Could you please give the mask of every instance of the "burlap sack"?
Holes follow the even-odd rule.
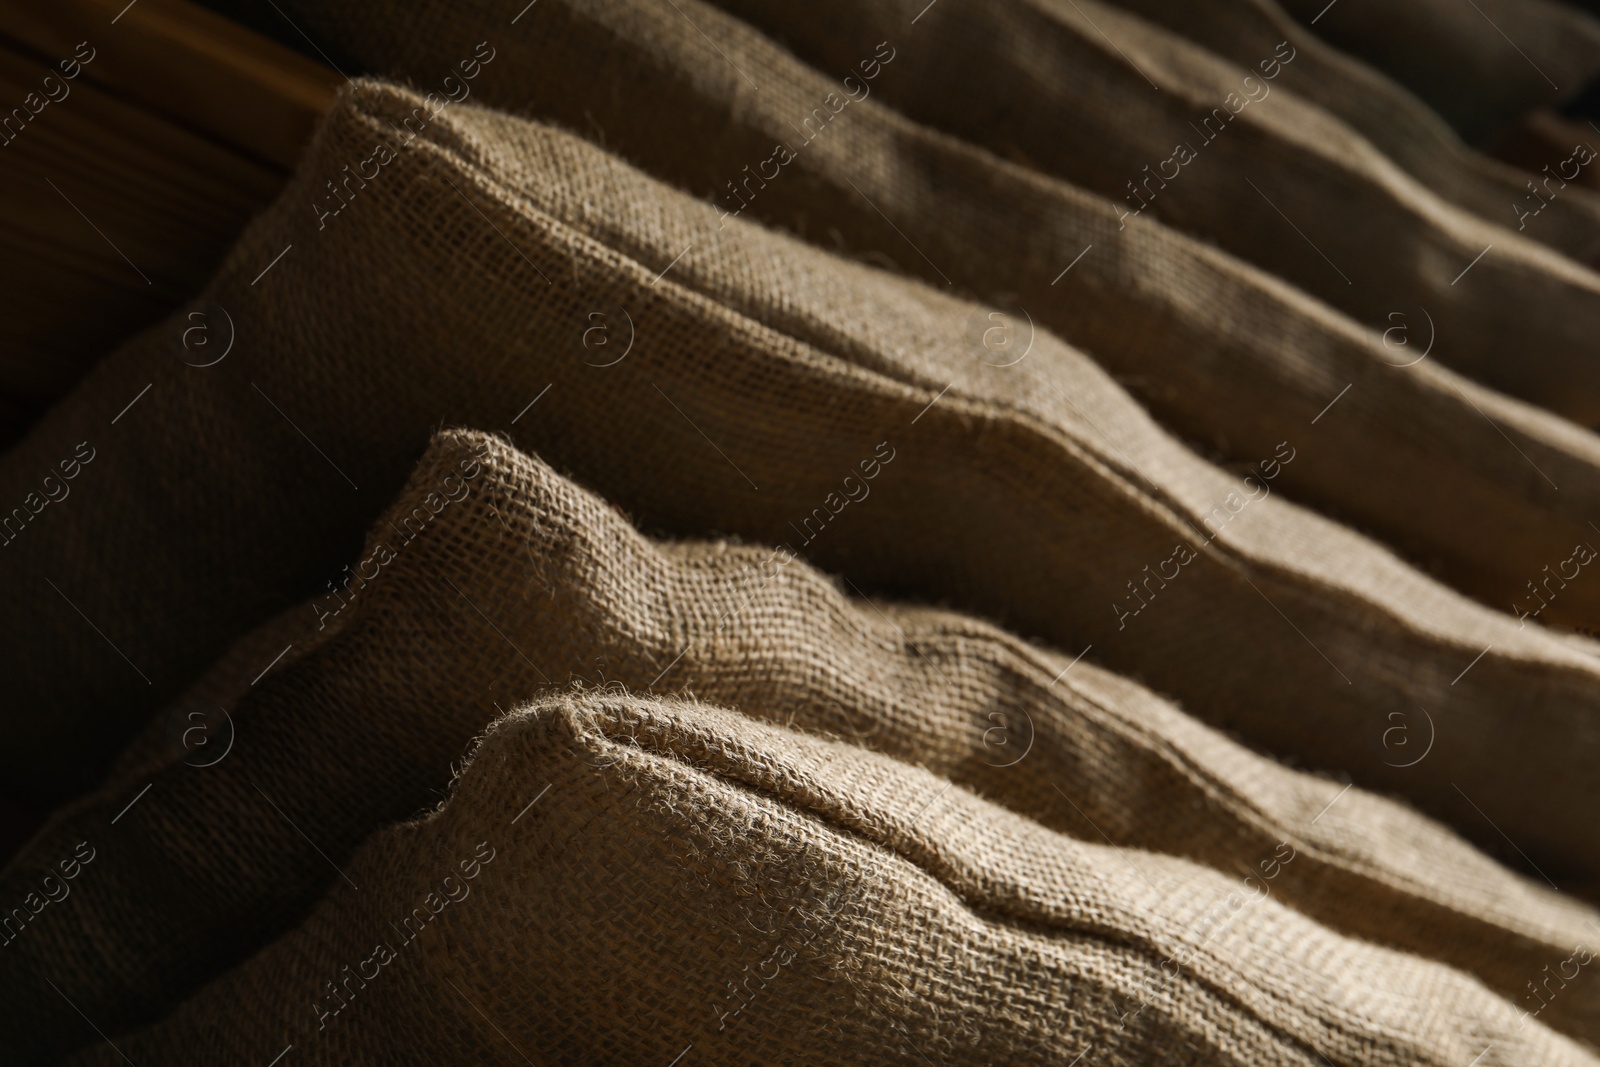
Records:
[[[1280,45],[1241,68],[1125,11],[1089,0],[941,0],[910,27],[917,0],[830,0],[809,16],[796,7],[749,0],[718,0],[718,5],[753,21],[815,66],[846,75],[875,40],[900,43],[894,63],[870,88],[910,118],[1004,154],[1011,153],[1111,200],[1122,224],[1148,216],[1215,243],[1369,325],[1382,327],[1389,312],[1422,305],[1443,337],[1435,355],[1479,380],[1541,402],[1593,424],[1600,413],[1553,387],[1556,378],[1583,392],[1600,383],[1588,354],[1600,325],[1600,276],[1515,233],[1509,200],[1493,224],[1459,209],[1402,171],[1348,126],[1279,85],[1275,75],[1294,61],[1293,45]],[[1570,227],[1565,246],[1592,257],[1600,233],[1590,227]],[[1529,193],[1528,212],[1545,201]]]
[[[1330,5],[1324,0],[1283,0],[1283,7],[1330,42],[1378,68],[1417,94],[1471,141],[1479,141],[1537,107],[1578,96],[1600,70],[1600,24],[1573,5],[1552,0],[1475,0],[1468,6],[1445,0],[1418,0],[1402,4],[1349,0]]]
[[[1434,193],[1495,223],[1518,229],[1519,233],[1580,258],[1593,259],[1596,218],[1600,218],[1600,196],[1579,184],[1588,168],[1561,165],[1573,146],[1563,138],[1560,152],[1535,161],[1536,176],[1467,148],[1448,124],[1418,98],[1372,68],[1323,42],[1313,31],[1294,21],[1274,0],[1218,0],[1181,4],[1155,0],[1115,0],[1116,5],[1168,28],[1244,68],[1253,70],[1262,56],[1271,55],[1280,42],[1288,41],[1297,57],[1281,69],[1277,84],[1338,117]],[[1529,188],[1530,180],[1540,184],[1538,193]]]
[[[1262,455],[1249,482],[1228,476],[1175,445],[1095,366],[1041,331],[1026,358],[1005,367],[969,337],[983,310],[735,221],[719,243],[716,213],[637,174],[580,140],[497,113],[452,107],[319,232],[311,184],[337,160],[368,158],[420,98],[364,85],[335,112],[287,199],[248,234],[207,295],[239,324],[239,350],[211,369],[184,367],[154,335],[111,359],[10,458],[12,491],[51,457],[120,420],[73,496],[97,478],[95,507],[52,509],[53,541],[29,528],[11,544],[13,602],[34,609],[7,617],[20,670],[7,695],[52,694],[51,717],[12,713],[8,772],[42,781],[57,766],[85,780],[86,749],[132,730],[150,687],[127,681],[135,668],[170,686],[189,658],[255,622],[270,594],[313,593],[330,583],[441,418],[504,428],[658,528],[730,532],[795,548],[868,589],[912,591],[976,609],[1150,682],[1208,720],[1313,766],[1347,768],[1360,782],[1398,791],[1475,839],[1505,850],[1480,808],[1555,878],[1593,873],[1595,827],[1582,817],[1596,786],[1584,770],[1600,666],[1588,641],[1563,641],[1465,602],[1350,532],[1271,497],[1272,480],[1299,456],[1291,440]],[[870,515],[824,521],[844,477],[884,442],[905,456]],[[1433,758],[1406,770],[1385,765],[1375,738],[1419,709],[1448,718]],[[597,327],[628,349],[585,348]],[[1537,790],[1506,766],[1540,767]],[[396,371],[391,353],[429,353]]]
[[[1600,587],[1578,582],[1553,598],[1529,588],[1594,533],[1588,523],[1598,510],[1595,440],[1443,372],[1428,354],[1461,341],[1441,334],[1426,305],[1395,304],[1380,321],[1381,338],[1215,250],[1141,217],[1122,229],[1111,204],[907,122],[870,97],[850,104],[814,138],[793,125],[843,87],[838,78],[805,67],[742,24],[691,3],[692,21],[659,5],[616,2],[599,9],[548,3],[509,28],[493,6],[405,4],[375,19],[367,5],[321,5],[309,12],[319,36],[361,50],[361,62],[429,83],[468,42],[489,36],[512,61],[476,83],[480,98],[553,116],[731,211],[867,252],[943,285],[950,280],[1004,306],[1020,337],[1031,320],[1095,354],[1171,427],[1246,467],[1284,441],[1316,434],[1316,447],[1278,483],[1292,494],[1381,535],[1424,565],[1494,606],[1565,623],[1600,626]],[[1526,363],[1502,360],[1512,387],[1581,418],[1600,418],[1571,376],[1553,376],[1540,387]],[[1565,313],[1522,295],[1503,316],[1520,324]],[[811,138],[771,182],[773,145]],[[709,29],[730,59],[707,64],[707,46],[693,26]],[[879,85],[896,76],[894,66],[863,60]],[[658,100],[675,121],[663,123],[634,99]],[[750,93],[739,71],[762,70],[763,92]]]
[[[1446,966],[1329,933],[1238,878],[1180,860],[1082,842],[1051,831],[912,765],[705,706],[614,694],[552,698],[495,723],[438,812],[374,836],[346,867],[354,886],[330,892],[299,928],[183,1005],[165,1022],[77,1057],[75,1064],[182,1062],[415,1063],[927,1063],[1340,1065],[1597,1064],[1596,1057]]]
[[[68,1000],[112,1033],[164,1016],[188,991],[278,935],[322,894],[348,891],[338,871],[365,836],[430,804],[471,738],[506,708],[573,681],[679,691],[789,727],[821,732],[916,763],[1045,826],[1097,844],[1178,854],[1241,879],[1332,929],[1465,969],[1528,1012],[1543,1007],[1523,986],[1600,934],[1593,912],[1501,869],[1436,825],[1375,796],[1285,769],[1228,741],[1141,687],[1072,657],[1033,648],[983,622],[947,612],[855,601],[787,552],[717,543],[651,543],[600,499],[491,437],[454,431],[437,438],[393,508],[375,526],[345,588],[304,605],[297,615],[319,623],[323,648],[276,668],[223,716],[180,704],[182,736],[159,718],[136,747],[153,756],[54,820],[0,880],[0,899],[21,898],[57,856],[88,840],[100,855],[64,905],[0,951],[0,986],[19,991],[0,1010],[0,1043],[54,1052],[89,1039]],[[1538,1015],[1544,1024],[1590,1040],[1600,1039],[1600,989],[1570,980]],[[855,508],[873,509],[900,456],[855,475]],[[1424,743],[1421,721],[1390,736],[1393,763],[1409,762]],[[292,617],[275,621],[256,645],[279,647]],[[205,891],[172,891],[198,878]]]

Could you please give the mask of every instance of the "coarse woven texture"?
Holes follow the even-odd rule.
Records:
[[[1421,0],[1396,4],[1372,0],[1283,0],[1283,7],[1331,43],[1373,65],[1413,91],[1450,122],[1469,141],[1478,142],[1544,104],[1575,98],[1600,71],[1600,23],[1574,5],[1550,0],[1474,0],[1467,6],[1447,0]]]
[[[1168,28],[1248,70],[1257,70],[1261,58],[1272,55],[1279,42],[1289,41],[1297,57],[1281,67],[1277,84],[1339,117],[1431,191],[1493,222],[1517,228],[1522,234],[1592,263],[1596,251],[1592,236],[1600,216],[1600,194],[1572,183],[1571,166],[1562,180],[1559,155],[1547,160],[1553,180],[1541,185],[1542,193],[1531,192],[1528,173],[1467,147],[1452,127],[1415,95],[1376,70],[1323,42],[1312,29],[1300,25],[1273,0],[1201,0],[1181,5],[1158,0],[1115,0],[1115,5]],[[1523,215],[1537,209],[1533,219]]]
[[[1479,380],[1592,425],[1600,419],[1600,371],[1589,354],[1600,326],[1600,274],[1510,229],[1509,202],[1493,223],[1454,206],[1405,172],[1347,125],[1278,84],[1277,75],[1296,60],[1292,45],[1277,46],[1242,68],[1126,11],[1087,0],[941,0],[909,28],[917,0],[827,0],[811,16],[796,7],[749,0],[716,0],[788,44],[804,60],[841,78],[881,38],[897,44],[897,58],[872,88],[909,118],[1028,163],[1110,199],[1123,225],[1146,214],[1240,256],[1368,325],[1383,328],[1390,313],[1424,306],[1444,341],[1433,355]],[[1592,257],[1600,230],[1574,224],[1564,229],[1563,246]],[[1544,201],[1529,195],[1529,211]]]
[[[310,595],[336,577],[441,420],[503,430],[654,527],[785,542],[871,591],[911,593],[976,610],[1147,681],[1202,718],[1310,766],[1346,769],[1361,783],[1400,793],[1477,841],[1505,847],[1484,812],[1553,878],[1595,874],[1594,780],[1583,768],[1597,745],[1600,662],[1586,639],[1560,639],[1467,602],[1349,530],[1272,497],[1271,479],[1297,457],[1286,441],[1243,483],[1175,444],[1096,365],[1041,330],[1026,360],[998,367],[963,340],[979,308],[735,220],[717,241],[716,211],[633,172],[588,143],[545,126],[460,105],[438,116],[320,233],[310,203],[336,161],[366,158],[422,100],[382,85],[359,84],[343,97],[286,198],[250,230],[208,292],[252,342],[206,372],[181,365],[154,334],[108,360],[28,439],[11,472],[28,472],[112,418],[153,381],[149,396],[119,421],[91,471],[101,479],[95,507],[51,512],[56,538],[21,536],[11,544],[14,613],[7,636],[21,664],[7,699],[53,692],[52,716],[7,712],[16,743],[4,752],[15,780],[85,772],[85,747],[134,732],[156,687],[128,686],[130,662],[174,687],[185,658],[246,630],[269,593]],[[1428,759],[1410,769],[1388,766],[1378,740],[1393,713],[1414,717],[1419,707],[1450,718]],[[880,441],[902,456],[870,515],[818,513]],[[633,332],[625,358],[583,347],[600,308]],[[432,353],[397,372],[391,353]],[[1538,789],[1506,768],[1539,766]],[[153,496],[151,471],[182,492]],[[69,588],[41,584],[70,572]]]
[[[298,603],[233,641],[208,668],[142,728],[117,755],[99,790],[114,790],[131,785],[130,795],[149,781],[149,776],[178,760],[195,767],[211,766],[230,755],[234,735],[229,711],[271,673],[293,664],[336,632],[336,627],[319,625],[319,617]]]
[[[1592,435],[1464,380],[1427,357],[1462,340],[1440,334],[1427,306],[1408,304],[1381,317],[1382,336],[1232,257],[1142,215],[1123,226],[1112,203],[906,120],[870,94],[816,128],[843,87],[839,69],[825,75],[718,10],[690,2],[685,10],[729,58],[709,63],[706,42],[679,13],[652,2],[548,0],[510,28],[490,3],[397,5],[375,21],[366,5],[330,3],[305,12],[317,36],[357,50],[362,63],[431,86],[475,40],[490,38],[507,61],[472,83],[475,98],[553,119],[599,140],[654,173],[745,217],[817,237],[943,285],[953,283],[1000,305],[1018,350],[1035,323],[1093,354],[1171,428],[1241,466],[1250,466],[1284,440],[1316,439],[1278,483],[1287,493],[1379,535],[1453,584],[1495,607],[1539,605],[1528,585],[1594,534],[1589,522],[1600,510],[1600,442]],[[1524,361],[1500,360],[1526,391],[1578,418],[1600,418],[1570,375],[1542,375]],[[1600,627],[1600,583],[1576,582],[1539,611],[1541,620]],[[1496,314],[1520,324],[1564,314],[1491,287],[1474,295],[1474,302],[1509,300]],[[868,87],[896,78],[897,49],[864,48],[847,70],[878,70]],[[631,101],[660,100],[667,122]],[[745,70],[760,70],[763,91],[749,92]],[[687,245],[653,249],[665,266]],[[798,146],[796,156],[779,166],[779,144]],[[998,350],[983,357],[1002,364],[1016,357]],[[969,326],[968,339],[998,337]],[[607,226],[591,211],[582,225]]]
[[[1122,852],[1055,833],[917,767],[707,706],[616,694],[553,697],[495,722],[437,813],[373,836],[347,867],[354,886],[333,891],[300,927],[145,1031],[81,1054],[72,1063],[262,1062],[291,1047],[295,1062],[333,1064],[414,1062],[666,1064],[692,1053],[697,1062],[830,1063],[1065,1064],[1093,1049],[1093,1062],[1249,1065],[1564,1065],[1593,1067],[1597,1058],[1448,967],[1335,935],[1225,874],[1167,856]]]
[[[0,1007],[0,1044],[56,1052],[91,1038],[65,998],[113,1033],[163,1017],[193,988],[279,935],[321,895],[346,892],[338,870],[363,838],[433,802],[457,755],[502,710],[573,682],[679,692],[789,727],[826,734],[918,764],[1024,816],[1087,841],[1179,855],[1229,874],[1337,931],[1462,968],[1551,1027],[1591,1041],[1600,1038],[1600,997],[1592,980],[1571,982],[1545,1007],[1523,985],[1600,934],[1593,912],[1497,867],[1442,828],[1382,798],[1286,769],[1227,740],[1138,685],[955,613],[853,600],[788,552],[720,543],[652,543],[603,501],[488,436],[454,430],[438,436],[395,505],[375,526],[345,588],[301,607],[300,617],[327,623],[323,649],[265,679],[233,709],[236,749],[221,759],[193,744],[161,768],[139,767],[56,817],[0,879],[0,900],[21,897],[49,864],[84,839],[95,843],[100,867],[76,885],[71,903],[0,953],[0,986],[20,991]],[[849,508],[874,508],[874,489],[895,476],[893,455],[861,465]],[[204,894],[169,892],[181,872],[205,872]],[[149,792],[114,830],[105,826],[148,784]],[[258,646],[279,645],[286,619],[273,621]],[[159,719],[148,732],[171,746],[168,727]],[[1393,734],[1395,762],[1412,757]]]

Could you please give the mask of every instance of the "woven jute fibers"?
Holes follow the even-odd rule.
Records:
[[[1287,41],[1296,56],[1291,63],[1278,65],[1277,83],[1340,118],[1425,186],[1451,202],[1586,261],[1592,259],[1595,248],[1581,245],[1586,234],[1593,238],[1600,215],[1600,195],[1572,183],[1574,164],[1558,169],[1561,159],[1550,159],[1551,170],[1537,177],[1555,176],[1536,200],[1527,185],[1529,174],[1466,147],[1452,128],[1421,100],[1369,66],[1324,43],[1313,31],[1300,25],[1272,0],[1209,0],[1177,5],[1161,0],[1116,0],[1116,5],[1162,25],[1259,76],[1261,62]]]
[[[149,781],[149,775],[178,760],[195,767],[210,766],[230,755],[233,736],[229,711],[271,671],[288,666],[329,638],[338,628],[326,624],[304,604],[296,604],[232,642],[214,662],[139,732],[117,756],[99,789],[119,793],[130,784],[135,792]]]
[[[170,686],[188,657],[255,624],[270,593],[310,595],[336,576],[441,419],[503,430],[654,526],[782,541],[867,588],[915,593],[975,609],[1152,683],[1210,722],[1239,730],[1260,746],[1400,792],[1480,841],[1502,842],[1484,812],[1554,878],[1594,870],[1593,779],[1582,768],[1594,745],[1600,666],[1588,641],[1561,641],[1465,602],[1351,532],[1272,497],[1270,475],[1295,461],[1292,441],[1261,457],[1256,479],[1240,482],[1177,446],[1092,363],[1040,330],[1022,361],[998,366],[965,338],[981,309],[731,219],[719,242],[716,212],[627,169],[587,143],[529,122],[463,107],[451,108],[320,231],[310,186],[334,161],[365,158],[421,100],[367,84],[346,95],[284,201],[251,230],[207,294],[238,323],[239,351],[205,371],[183,365],[155,334],[106,361],[12,458],[10,487],[152,388],[118,423],[94,464],[96,506],[50,512],[52,540],[30,527],[10,545],[8,638],[21,666],[10,687],[8,773],[53,783],[49,770],[86,778],[83,747],[132,732],[146,693],[129,664]],[[822,521],[815,513],[884,441],[902,457],[877,489],[882,506]],[[1420,708],[1450,718],[1426,760],[1405,769],[1386,763],[1382,732]],[[582,345],[604,308],[626,357]],[[555,216],[586,218],[594,237]],[[1534,789],[1513,767],[1540,769]]]
[[[1443,0],[1396,4],[1359,0],[1330,9],[1314,0],[1284,0],[1283,7],[1332,43],[1376,67],[1407,86],[1448,119],[1470,141],[1482,140],[1538,106],[1576,96],[1600,71],[1600,25],[1570,4],[1543,0],[1477,0],[1468,8]]]
[[[1230,257],[1141,215],[1123,226],[1112,203],[912,123],[879,104],[901,58],[894,42],[846,65],[856,99],[846,104],[841,70],[814,70],[723,12],[693,4],[684,10],[717,40],[730,61],[708,62],[705,42],[678,13],[659,5],[618,0],[603,7],[549,1],[509,28],[493,4],[406,4],[384,9],[334,3],[306,12],[320,38],[338,42],[367,65],[429,84],[477,41],[489,38],[506,62],[473,82],[475,98],[557,119],[744,218],[755,218],[890,262],[941,286],[954,282],[997,303],[1014,339],[1011,349],[984,357],[1002,364],[1023,347],[1030,323],[1047,327],[1095,356],[1168,425],[1246,467],[1287,439],[1316,441],[1277,482],[1286,491],[1375,532],[1492,606],[1536,605],[1527,583],[1593,533],[1587,523],[1600,508],[1599,447],[1593,436],[1443,372],[1432,351],[1444,348],[1427,307],[1388,308],[1381,336]],[[1529,393],[1579,418],[1600,418],[1571,373],[1536,373],[1532,361],[1574,354],[1560,346],[1497,360],[1509,387]],[[1600,585],[1575,582],[1540,613],[1543,620],[1600,626]],[[1514,300],[1501,314],[1526,324],[1542,317]],[[670,122],[632,104],[637,98],[658,101]],[[761,71],[762,92],[751,92],[740,71]],[[583,212],[580,226],[605,226],[600,213]],[[1472,301],[1504,299],[1510,290],[1496,289]],[[664,249],[663,266],[685,248]]]
[[[952,0],[929,8],[909,33],[917,0],[829,0],[811,18],[792,7],[749,0],[719,0],[838,78],[848,73],[872,41],[895,41],[898,54],[871,89],[911,118],[999,152],[1013,154],[1110,199],[1122,221],[1151,216],[1233,252],[1365,323],[1383,329],[1391,312],[1422,305],[1444,338],[1434,355],[1484,382],[1594,422],[1600,375],[1586,355],[1600,325],[1600,275],[1515,232],[1509,197],[1492,223],[1455,207],[1396,166],[1353,130],[1265,74],[1294,62],[1292,45],[1277,46],[1242,68],[1125,11],[1089,0]],[[1600,233],[1591,221],[1562,228],[1573,252],[1593,256]],[[1466,269],[1492,243],[1494,251]]]
[[[153,1026],[73,1062],[265,1062],[286,1048],[301,1063],[901,1063],[921,1056],[934,1063],[1144,1063],[1316,1065],[1596,1064],[1595,1058],[1450,968],[1331,933],[1270,899],[1247,900],[1238,878],[1176,859],[1086,843],[1045,829],[928,772],[845,743],[825,741],[710,707],[615,694],[553,697],[494,724],[443,806],[428,818],[378,834],[347,865],[352,885],[333,891],[299,928]]]
[[[56,820],[0,880],[0,893],[19,897],[50,859],[88,838],[102,856],[63,909],[0,953],[0,985],[41,991],[6,1006],[5,1035],[90,1037],[44,977],[107,1028],[159,1019],[194,985],[233,961],[217,952],[224,944],[241,957],[276,935],[321,894],[348,890],[336,869],[368,834],[429,804],[469,740],[504,709],[574,681],[688,693],[757,718],[838,737],[921,765],[1044,825],[1091,842],[1189,856],[1339,931],[1466,969],[1546,1024],[1589,1039],[1600,1036],[1593,980],[1569,974],[1547,1008],[1523,986],[1595,939],[1594,914],[1497,867],[1439,826],[1372,795],[1285,769],[1224,739],[1141,687],[1072,658],[1039,650],[967,616],[849,598],[788,551],[714,543],[652,543],[604,502],[497,440],[464,431],[439,436],[396,503],[376,525],[342,592],[304,604],[300,614],[325,626],[325,648],[267,676],[231,711],[237,737],[225,760],[194,746],[166,770],[124,779]],[[872,509],[901,457],[891,455],[853,476],[857,508]],[[171,898],[167,887],[187,872],[204,873],[208,892]],[[148,794],[110,830],[105,827],[148,784]],[[278,641],[286,620],[267,627]]]

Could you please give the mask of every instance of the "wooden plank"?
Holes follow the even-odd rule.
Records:
[[[71,57],[81,41],[94,48],[94,59],[82,67],[82,76],[157,114],[198,129],[222,143],[287,169],[293,167],[318,118],[326,111],[343,79],[339,74],[186,0],[51,0],[46,5],[25,0],[0,0],[0,24],[6,33],[51,63]]]
[[[0,321],[0,446],[14,440],[50,404],[66,393],[94,361],[133,334],[167,316],[202,287],[248,220],[276,196],[343,78],[266,39],[183,0],[53,0],[47,5],[0,0],[0,120],[23,108],[0,136],[0,287],[8,313]],[[94,57],[67,80],[59,64],[91,49]],[[40,106],[46,88],[59,99]]]

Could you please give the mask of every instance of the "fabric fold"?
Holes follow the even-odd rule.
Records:
[[[1283,0],[1283,7],[1329,41],[1407,85],[1471,141],[1481,141],[1538,107],[1575,98],[1600,72],[1600,23],[1576,5],[1548,0],[1474,0],[1469,9],[1445,0],[1426,0],[1400,5],[1352,0],[1329,6],[1321,0]]]
[[[822,734],[918,765],[1041,825],[1097,845],[1177,855],[1241,880],[1251,897],[1269,896],[1331,930],[1460,968],[1548,1026],[1591,1041],[1600,1036],[1600,1004],[1588,983],[1575,982],[1547,1005],[1524,986],[1600,932],[1594,912],[1502,869],[1437,825],[1377,796],[1283,768],[1204,727],[1146,689],[1076,658],[1035,648],[979,620],[949,612],[849,598],[787,548],[647,540],[606,502],[489,435],[454,430],[439,435],[334,591],[299,608],[301,652],[217,713],[196,720],[187,701],[147,729],[119,778],[57,817],[0,880],[0,892],[20,896],[52,858],[90,841],[101,866],[76,886],[71,906],[0,951],[0,984],[40,995],[12,998],[0,1019],[7,1046],[61,1048],[83,1028],[42,976],[104,1026],[125,1028],[161,1017],[193,988],[284,932],[321,897],[356,892],[365,880],[340,873],[361,840],[429,805],[470,740],[508,708],[572,685],[685,694],[782,726]],[[845,478],[846,510],[869,516],[903,460],[893,449],[875,451]],[[1424,742],[1422,721],[1384,738],[1398,764]],[[221,756],[172,731],[173,719],[219,743],[226,720],[232,749]],[[247,646],[280,648],[296,621],[280,618]],[[170,885],[203,875],[206,893],[173,895]],[[216,684],[195,697],[228,700]]]
[[[984,357],[998,364],[1015,358],[1040,325],[1090,353],[1175,432],[1245,469],[1284,441],[1315,433],[1317,445],[1277,483],[1290,495],[1383,538],[1457,587],[1500,609],[1568,626],[1600,625],[1600,587],[1584,582],[1537,588],[1594,530],[1587,524],[1600,507],[1600,441],[1442,368],[1438,355],[1462,339],[1442,334],[1427,305],[1396,300],[1375,323],[1358,324],[1226,254],[1144,216],[1124,226],[1113,203],[913,123],[882,105],[880,88],[896,76],[897,35],[828,73],[811,68],[716,9],[691,5],[695,25],[710,28],[730,59],[707,65],[705,41],[681,16],[651,5],[619,2],[600,8],[550,4],[508,32],[491,7],[413,5],[375,28],[366,9],[323,5],[308,14],[321,34],[357,49],[369,66],[421,79],[448,65],[452,36],[485,35],[514,60],[476,83],[477,98],[562,122],[717,205],[727,221],[754,218],[900,268],[941,286],[957,285],[992,303],[971,339],[1003,348]],[[656,122],[607,89],[621,78],[683,120],[685,127]],[[1563,376],[1542,398],[1581,419],[1572,379]],[[1564,316],[1517,299],[1498,313],[1510,322]],[[750,93],[739,70],[762,70],[765,90]]]
[[[847,744],[816,739],[704,705],[634,698],[620,691],[558,697],[515,711],[491,727],[438,812],[374,836],[348,866],[356,890],[331,893],[299,928],[147,1030],[74,1059],[80,1065],[181,1054],[216,1062],[258,1059],[282,1047],[304,1063],[441,1062],[664,1063],[692,1052],[707,1061],[897,1063],[920,1054],[935,1063],[1063,1063],[1092,1049],[1098,1062],[1131,1064],[1182,1046],[1200,1063],[1314,1065],[1596,1063],[1593,1056],[1446,967],[1333,935],[1224,874],[1170,858],[1080,842],[1044,829],[930,773]]]
[[[1600,198],[1577,186],[1598,153],[1584,140],[1532,177],[1475,152],[1532,109],[1577,97],[1600,70],[1600,21],[1551,0],[1418,1],[1400,11],[1286,0],[823,0],[804,14],[749,0],[548,0],[513,13],[487,0],[287,1],[273,12],[353,72],[285,188],[191,304],[106,357],[0,461],[0,637],[13,664],[0,700],[0,809],[54,810],[0,873],[0,1045],[18,1064],[205,1063],[974,1063],[1600,1067],[1600,823],[1600,577],[1600,368]]]
[[[186,658],[259,622],[271,595],[313,594],[333,579],[442,419],[504,430],[655,528],[782,542],[870,591],[917,595],[968,608],[1148,682],[1209,723],[1238,731],[1258,746],[1405,796],[1492,849],[1505,847],[1483,812],[1554,878],[1593,874],[1592,827],[1582,818],[1596,787],[1574,755],[1591,750],[1599,663],[1585,639],[1562,640],[1467,602],[1348,530],[1275,498],[1271,484],[1300,458],[1298,440],[1281,440],[1241,477],[1210,466],[1172,441],[1097,366],[1041,329],[1025,359],[1005,364],[967,334],[987,311],[735,220],[718,240],[716,211],[654,182],[570,134],[462,105],[438,114],[322,229],[313,210],[332,162],[376,158],[385,139],[429,110],[423,97],[367,83],[348,93],[279,209],[256,223],[208,293],[251,341],[214,369],[185,368],[151,335],[106,363],[29,438],[14,473],[101,429],[148,384],[150,401],[120,421],[93,468],[107,495],[97,507],[51,513],[65,536],[14,541],[16,601],[41,607],[11,639],[28,669],[7,697],[45,686],[58,695],[53,717],[16,714],[15,778],[43,777],[52,759],[83,775],[83,749],[63,753],[56,738],[95,722],[94,744],[134,732],[137,695],[107,706],[136,668],[173,685]],[[869,519],[817,513],[881,441],[901,456]],[[1406,769],[1387,764],[1377,743],[1392,714],[1415,715],[1448,716],[1431,758]],[[1505,771],[1508,759],[1544,768],[1537,791]],[[150,470],[184,491],[156,500],[144,491]],[[589,348],[601,319],[623,350]],[[396,351],[432,351],[428,362],[394,366]],[[41,584],[71,569],[70,589]]]
[[[926,11],[908,38],[915,0],[828,3],[826,19],[751,0],[718,0],[822,70],[847,71],[873,40],[903,41],[894,68],[871,85],[874,92],[912,119],[1001,154],[1012,154],[1110,200],[1121,227],[1153,218],[1217,245],[1374,328],[1384,329],[1390,314],[1424,306],[1442,338],[1433,356],[1500,391],[1531,400],[1590,426],[1600,419],[1600,374],[1586,355],[1600,327],[1600,274],[1517,233],[1509,201],[1492,224],[1455,207],[1406,173],[1336,117],[1300,98],[1276,80],[1297,56],[1285,41],[1240,68],[1149,22],[1093,0],[945,1]],[[1588,226],[1569,228],[1562,246],[1592,258],[1600,232]],[[1529,195],[1524,218],[1559,193],[1547,189],[1545,197]]]
[[[1177,5],[1158,0],[1115,0],[1115,4],[1189,39],[1245,69],[1256,68],[1261,57],[1272,55],[1279,42],[1288,42],[1296,55],[1292,63],[1279,66],[1279,85],[1340,118],[1385,155],[1442,198],[1591,265],[1597,250],[1594,240],[1600,218],[1600,196],[1577,183],[1587,165],[1561,155],[1540,161],[1543,169],[1535,175],[1468,148],[1445,120],[1410,92],[1372,68],[1323,42],[1313,31],[1296,23],[1274,0],[1211,0]]]

